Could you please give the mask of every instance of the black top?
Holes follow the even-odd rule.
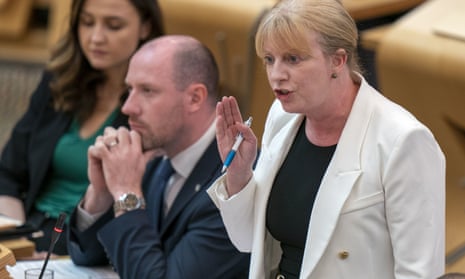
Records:
[[[281,247],[283,251],[279,267],[281,273],[287,278],[298,278],[301,268],[307,233],[314,201],[318,191],[320,183],[335,150],[336,145],[325,147],[316,146],[309,141],[305,134],[305,120],[301,125],[294,141],[287,156],[275,178],[269,198],[267,208],[266,222],[267,228],[274,238],[281,242]]]

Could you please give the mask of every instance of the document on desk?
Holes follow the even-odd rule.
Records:
[[[22,221],[21,223],[20,221],[4,215],[2,214],[0,214],[0,231],[13,228],[18,226],[22,225]]]
[[[88,279],[86,278],[95,279],[101,278],[110,279],[119,279],[119,276],[113,270],[111,266],[105,267],[88,267],[78,266],[73,263],[70,259],[53,259],[48,262],[47,269],[50,269],[54,270],[54,279]],[[7,269],[10,274],[10,277],[17,279],[21,279],[24,278],[24,270],[31,268],[41,268],[43,264],[43,261],[17,261],[16,266],[7,266]]]
[[[464,41],[465,43],[465,18],[463,14],[463,10],[461,11],[452,12],[445,17],[441,18],[437,23],[433,25],[433,32],[438,35],[459,40]]]

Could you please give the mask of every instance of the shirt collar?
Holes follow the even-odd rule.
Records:
[[[171,159],[171,163],[177,174],[178,174],[185,178],[189,176],[197,162],[211,143],[215,137],[216,129],[215,130],[216,123],[215,119],[205,133],[193,144],[188,147],[172,158]]]

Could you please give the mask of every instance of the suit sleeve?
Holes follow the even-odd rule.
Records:
[[[227,237],[221,218],[216,208],[204,192],[188,220],[180,229],[184,231],[180,239],[162,242],[159,234],[151,224],[148,213],[142,209],[126,213],[112,221],[99,231],[99,238],[104,247],[114,267],[122,278],[154,279],[161,278],[179,279],[186,278],[235,278],[239,266],[246,270],[249,257],[239,253],[233,246]],[[166,253],[165,248],[171,244],[170,253]]]
[[[0,195],[9,195],[17,198],[21,198],[21,193],[27,190],[29,178],[29,164],[28,155],[30,151],[30,144],[32,133],[42,111],[47,107],[51,97],[50,94],[49,83],[52,75],[45,72],[38,86],[32,95],[30,99],[28,108],[25,113],[13,128],[12,133],[3,150],[0,163]]]
[[[225,187],[225,177],[223,176],[216,181],[214,183],[207,191],[214,204],[219,208],[221,216],[229,236],[232,242],[239,251],[246,252],[251,252],[252,248],[254,221],[254,206],[255,182],[254,178],[238,193],[232,197],[227,197]]]
[[[113,218],[113,212],[110,210],[97,220],[94,224],[84,231],[78,231],[76,224],[76,218],[77,210],[75,209],[71,216],[68,228],[69,228],[67,235],[68,240],[67,242],[69,255],[74,263],[78,265],[89,266],[105,265],[109,263],[104,250],[97,238],[97,232],[108,222]]]
[[[436,278],[444,272],[445,236],[445,161],[444,156],[432,135],[425,128],[419,128],[399,138],[387,164],[383,179],[385,187],[385,203],[388,226],[392,241],[395,264],[395,278]]]

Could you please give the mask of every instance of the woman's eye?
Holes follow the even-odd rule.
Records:
[[[301,60],[299,56],[295,55],[289,55],[287,59],[290,63],[295,64],[300,62]]]
[[[107,23],[108,28],[112,30],[121,30],[119,29],[123,28],[123,24],[121,22],[117,21],[111,21]]]
[[[274,60],[271,56],[264,56],[263,60],[265,64],[272,64]]]
[[[85,26],[92,26],[94,23],[92,19],[88,18],[80,18],[79,20],[79,24]]]

